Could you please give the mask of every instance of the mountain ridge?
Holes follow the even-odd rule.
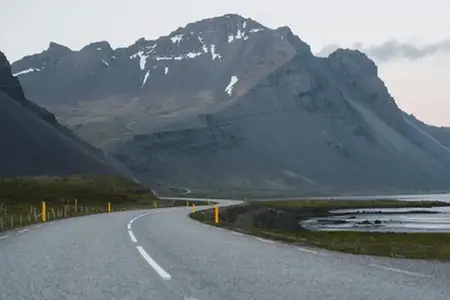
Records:
[[[57,117],[83,138],[113,155],[137,173],[161,186],[179,186],[210,190],[231,188],[252,191],[270,190],[297,193],[311,190],[384,189],[445,189],[450,175],[450,159],[447,132],[420,124],[405,115],[395,102],[378,74],[377,65],[364,54],[356,50],[338,49],[326,58],[315,57],[308,46],[287,27],[270,29],[253,20],[232,14],[187,24],[156,40],[140,39],[128,47],[112,49],[107,42],[94,42],[78,51],[69,52],[63,47],[56,47],[58,55],[47,57],[42,54],[13,63],[16,74],[30,69],[37,70],[17,75],[32,99],[55,113]],[[68,57],[61,61],[61,51]]]

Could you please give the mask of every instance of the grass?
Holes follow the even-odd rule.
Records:
[[[46,202],[48,216],[50,220],[106,212],[108,202],[110,202],[112,211],[146,208],[180,206],[186,205],[186,201],[169,201],[161,200],[154,196],[150,189],[129,179],[114,175],[74,175],[65,177],[36,177],[4,178],[0,179],[0,231],[40,222],[42,200]],[[194,202],[193,204],[201,205],[201,202]]]
[[[376,208],[399,207],[419,207],[444,206],[450,204],[436,201],[430,202],[406,202],[395,200],[377,200],[373,201],[359,200],[320,200],[316,201],[300,200],[298,201],[288,201],[254,202],[243,207],[232,207],[220,209],[220,224],[213,224],[213,211],[209,210],[192,213],[191,217],[199,221],[216,226],[225,227],[258,236],[290,243],[327,249],[346,253],[381,256],[402,258],[427,259],[450,261],[450,234],[442,233],[390,233],[368,232],[336,231],[310,231],[300,227],[296,229],[286,228],[274,228],[266,223],[261,224],[261,220],[268,220],[263,217],[253,219],[250,226],[239,226],[234,221],[239,217],[244,217],[259,209],[261,213],[257,216],[268,215],[286,219],[289,215],[282,213],[294,209],[301,217],[303,212],[320,212],[340,208]]]
[[[331,250],[354,254],[382,256],[389,257],[420,259],[429,259],[446,261],[450,261],[450,234],[440,233],[388,233],[366,232],[336,231],[331,232],[321,231],[300,231],[273,229],[248,228],[246,231],[251,234],[281,241]]]

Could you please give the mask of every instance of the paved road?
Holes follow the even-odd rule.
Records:
[[[146,211],[122,212],[63,220],[37,228],[0,234],[0,299],[37,299],[41,300],[66,299],[126,300],[171,299],[197,299],[201,300],[222,299],[303,299],[307,300],[344,299],[450,299],[450,264],[347,255],[315,249],[299,248],[285,244],[263,240],[204,225],[188,218],[188,208],[171,208]]]

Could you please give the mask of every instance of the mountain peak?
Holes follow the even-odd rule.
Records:
[[[236,14],[225,14],[225,15],[204,19],[194,22],[188,24],[184,27],[179,27],[178,29],[171,33],[171,35],[175,34],[186,33],[203,33],[220,32],[241,35],[245,32],[249,33],[263,30],[268,28],[249,18],[246,18],[240,15]]]
[[[50,42],[49,44],[48,51],[57,52],[72,52],[72,51],[69,47],[59,44],[55,42]]]
[[[348,70],[352,71],[352,73],[356,73],[356,72],[374,76],[378,76],[378,69],[375,63],[365,54],[358,50],[344,49],[337,49],[328,56],[331,61],[335,61],[343,67]]]
[[[87,45],[80,50],[81,51],[87,50],[106,51],[114,51],[108,41],[98,41],[98,42],[94,42]]]

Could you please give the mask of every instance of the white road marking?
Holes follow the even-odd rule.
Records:
[[[129,234],[131,240],[135,243],[137,243],[137,239],[136,238],[131,230],[128,230],[128,234]]]
[[[8,235],[4,236],[0,236],[0,240],[5,239],[9,237]]]
[[[136,246],[137,249],[141,255],[147,262],[158,274],[160,276],[164,279],[169,280],[171,279],[171,275],[168,273],[153,260],[148,254],[141,246]]]
[[[131,223],[132,222],[128,223],[127,228],[129,230],[131,230]]]
[[[20,234],[21,233],[24,233],[28,231],[28,229],[24,229],[17,232]]]
[[[394,272],[401,273],[414,276],[423,277],[431,277],[433,276],[423,274],[400,269],[388,267],[376,264],[369,264],[369,266],[373,267],[390,271]]]
[[[50,222],[50,223],[47,224],[49,225],[54,225],[55,223],[54,222]]]
[[[231,231],[232,234],[239,236],[243,236],[243,234],[235,231]]]
[[[305,248],[299,247],[295,247],[299,250],[305,252],[314,254],[319,255],[326,255],[325,253],[319,252]]]
[[[44,225],[38,225],[34,226],[34,228],[39,228],[43,226]]]
[[[218,227],[214,226],[214,228],[216,228],[218,230],[223,231],[225,229]]]
[[[260,238],[256,237],[255,238],[255,239],[266,243],[270,243],[273,244],[274,242],[275,241]]]

